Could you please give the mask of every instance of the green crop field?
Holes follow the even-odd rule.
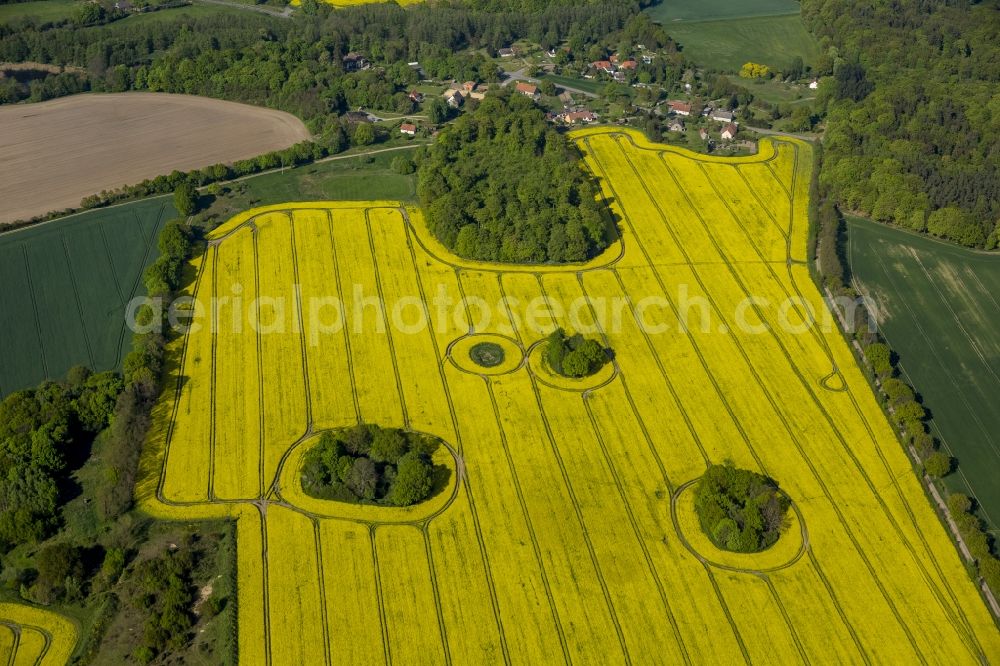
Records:
[[[5,4],[0,4],[0,24],[20,18],[33,18],[39,21],[54,21],[69,18],[78,4],[75,0],[38,0],[40,1]]]
[[[849,256],[853,278],[878,305],[881,332],[899,354],[905,378],[919,391],[933,417],[932,430],[959,463],[958,472],[945,479],[951,489],[975,495],[981,506],[980,515],[990,523],[994,536],[1000,536],[1000,401],[1000,277],[1000,256],[973,251],[862,219],[848,218]]]
[[[168,195],[115,207],[91,211],[0,235],[0,311],[3,315],[5,335],[0,350],[0,396],[64,374],[71,367],[81,363],[100,371],[117,367],[131,340],[124,326],[125,305],[135,294],[142,294],[141,273],[157,257],[156,236],[166,221],[177,216]],[[226,186],[228,194],[213,201],[211,196],[202,198],[209,207],[198,216],[211,222],[216,216],[228,217],[232,211],[277,201],[386,199],[408,201],[415,200],[415,176],[393,173],[390,160],[407,150],[349,157],[253,177]]]
[[[808,65],[819,55],[819,45],[807,31],[798,14],[777,16],[762,16],[721,20],[686,21],[664,22],[668,34],[681,45],[685,54],[696,63],[708,68],[726,71],[738,71],[744,63],[750,61],[764,64],[778,71],[790,65],[795,56],[801,56]]]
[[[654,20],[667,24],[673,22],[740,18],[758,16],[770,16],[790,14],[798,15],[800,6],[796,0],[743,0],[736,2],[729,0],[664,0],[646,10]]]
[[[156,236],[163,223],[177,215],[169,197],[159,197],[116,207],[96,210],[0,235],[0,308],[4,323],[4,341],[0,348],[0,396],[36,384],[44,378],[62,376],[70,367],[82,363],[100,371],[118,367],[123,349],[130,341],[124,326],[124,306],[141,289],[141,272],[156,256]]]
[[[292,201],[337,200],[395,200],[409,202],[416,201],[416,181],[414,175],[402,175],[392,171],[391,164],[394,157],[413,153],[404,148],[368,155],[340,156],[332,160],[287,170],[250,177],[226,187],[226,194],[217,198],[212,198],[208,207],[199,217],[209,222],[209,226],[213,226],[246,209],[261,205]],[[412,149],[421,144],[413,142]]]
[[[596,79],[587,79],[551,74],[545,74],[543,79],[552,81],[557,86],[561,87],[566,86],[594,94],[599,94],[607,82]]]

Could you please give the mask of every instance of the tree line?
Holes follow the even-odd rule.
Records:
[[[486,0],[419,5],[404,9],[394,4],[367,5],[336,10],[320,3],[307,3],[293,20],[277,21],[266,16],[240,13],[194,17],[180,12],[157,21],[137,22],[130,18],[104,25],[81,27],[76,22],[40,23],[25,20],[0,26],[0,61],[16,62],[31,61],[83,68],[86,72],[62,74],[22,84],[6,79],[0,86],[0,103],[28,99],[38,101],[83,90],[106,92],[141,90],[196,94],[273,107],[293,113],[308,121],[361,106],[409,113],[414,109],[406,93],[420,75],[406,63],[416,61],[430,77],[487,81],[496,80],[496,71],[476,49],[496,50],[520,38],[554,44],[567,41],[581,50],[624,25],[642,6],[629,0],[548,3],[523,0],[524,12]],[[375,67],[357,72],[342,59],[350,52],[361,52]]]
[[[842,0],[802,0],[802,16],[825,50],[819,70],[832,76],[831,83],[821,89],[820,104],[826,108],[825,161],[820,177],[837,203],[874,219],[929,233],[970,247],[996,248],[1000,218],[1000,113],[996,109],[995,93],[1000,81],[1000,42],[997,38],[997,7],[958,0],[900,0],[884,4]]]
[[[898,366],[899,357],[867,321],[855,319],[855,313],[841,310],[846,326],[844,332],[852,347],[875,390],[876,395],[901,443],[916,455],[921,471],[933,480],[943,477],[957,470],[958,462],[940,449],[940,443],[929,431],[926,412],[914,388],[901,379]],[[860,297],[850,282],[850,268],[844,257],[845,228],[829,186],[814,177],[812,182],[809,209],[811,251],[815,259],[816,276],[822,287],[841,299],[834,302],[834,307]],[[993,553],[991,543],[974,511],[972,501],[963,495],[953,493],[948,496],[949,513],[955,521],[975,560],[975,570],[996,594],[1000,594],[1000,560]],[[821,170],[825,154],[822,146],[817,145],[815,171]]]

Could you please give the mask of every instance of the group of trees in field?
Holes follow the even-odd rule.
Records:
[[[832,85],[820,97],[826,96],[827,126],[824,138],[825,161],[820,177],[838,203],[873,218],[949,239],[967,246],[992,248],[998,246],[997,227],[1000,217],[1000,114],[995,109],[995,92],[1000,83],[1000,45],[996,34],[995,8],[962,2],[904,0],[882,5],[845,0],[803,0],[803,17],[823,46],[825,66],[833,73]]]
[[[370,424],[360,424],[344,430],[324,433],[317,444],[305,454],[302,470],[302,488],[310,496],[338,501],[376,503],[398,506],[408,506],[426,500],[434,490],[437,471],[430,458],[440,444],[437,440],[422,434]]]
[[[568,336],[562,328],[558,328],[547,337],[544,350],[545,360],[553,371],[561,375],[574,378],[578,378],[592,375],[610,361],[608,351],[603,348],[600,343],[593,339],[586,339],[580,334]]]
[[[694,505],[702,529],[715,545],[726,550],[743,553],[759,552],[768,548],[778,540],[786,513],[790,506],[790,500],[778,490],[778,485],[766,476],[747,470],[739,469],[729,465],[712,465],[696,484]]]
[[[570,262],[587,260],[606,248],[609,242],[608,217],[598,199],[598,189],[582,166],[578,150],[546,121],[544,114],[529,98],[505,92],[491,95],[442,131],[435,143],[418,152],[418,196],[424,208],[430,230],[443,244],[460,256],[472,259],[518,263]]]

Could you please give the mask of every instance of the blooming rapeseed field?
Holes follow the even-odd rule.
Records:
[[[175,343],[176,376],[157,407],[138,492],[144,509],[165,518],[230,517],[238,521],[239,653],[242,663],[613,663],[978,662],[1000,656],[1000,635],[838,331],[802,324],[827,312],[805,266],[810,146],[786,140],[764,141],[757,156],[720,160],[648,143],[635,133],[595,128],[572,134],[616,216],[621,240],[598,259],[580,266],[501,266],[458,260],[427,235],[420,212],[392,202],[286,204],[248,211],[212,232],[207,252],[195,262],[192,311],[217,309],[214,329],[208,320]],[[426,503],[406,508],[350,505],[304,497],[297,485],[303,451],[321,431],[361,421],[425,432],[446,441],[438,493]],[[722,553],[696,531],[688,490],[709,464],[727,461],[773,476],[794,502],[795,517],[773,549],[757,555]],[[558,326],[594,337],[614,351],[608,373],[581,383],[555,383],[530,361],[532,347]],[[481,339],[502,345],[508,358],[498,371],[477,373],[466,354]]]

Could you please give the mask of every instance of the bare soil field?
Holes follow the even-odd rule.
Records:
[[[227,163],[286,147],[310,137],[307,129],[300,120],[290,114],[270,109],[194,96],[156,93],[82,94],[37,104],[0,106],[0,202],[0,223],[25,219],[54,210],[77,206],[85,196],[178,170],[187,170],[219,163]]]

